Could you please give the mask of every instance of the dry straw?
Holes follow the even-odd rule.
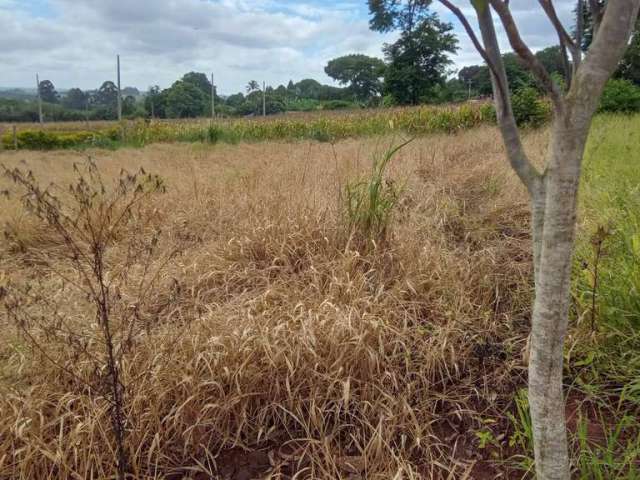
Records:
[[[151,262],[134,261],[117,297],[121,306],[137,304],[135,347],[125,351],[119,366],[127,391],[124,400],[128,470],[132,478],[207,478],[217,473],[223,478],[473,478],[474,472],[491,468],[477,453],[475,431],[491,424],[497,435],[509,428],[504,412],[519,384],[530,295],[530,266],[527,218],[522,192],[503,164],[495,130],[483,127],[456,137],[434,136],[408,144],[390,161],[384,178],[404,185],[382,244],[360,251],[345,241],[343,216],[336,197],[343,187],[369,171],[372,154],[385,151],[394,140],[345,141],[334,145],[314,143],[245,145],[217,147],[158,145],[146,149],[96,153],[96,162],[104,178],[116,178],[121,167],[135,165],[161,175],[169,190],[141,209],[107,259],[108,269],[115,269],[129,258],[124,239],[161,229]],[[96,375],[94,364],[74,359],[74,350],[38,337],[46,356],[12,328],[5,314],[0,354],[3,358],[0,404],[0,478],[113,478],[116,473],[116,446],[108,401],[85,388]],[[63,246],[46,226],[21,212],[17,188],[5,181],[10,198],[3,201],[2,218],[11,234],[0,250],[0,281],[24,284],[37,276],[50,304],[82,333],[91,333],[94,314],[89,301],[63,288],[59,279],[34,260],[36,251],[71,275],[74,270],[63,262]],[[3,160],[9,169],[26,161],[37,179],[66,184],[74,177],[69,165],[80,158],[71,153],[43,154],[6,153]],[[162,272],[141,305],[134,288],[149,269]],[[33,315],[47,316],[53,307],[36,301],[26,306]],[[47,360],[49,356],[59,365],[72,366],[81,382]],[[101,343],[88,344],[89,353],[98,353]],[[180,253],[165,265],[165,259],[174,250]],[[532,135],[533,150],[540,139]]]

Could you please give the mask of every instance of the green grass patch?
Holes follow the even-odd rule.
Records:
[[[432,133],[452,133],[495,122],[495,113],[492,104],[478,105],[464,105],[453,107],[425,107],[375,110],[361,110],[339,114],[314,115],[305,117],[283,116],[261,119],[216,120],[213,124],[204,121],[184,122],[150,122],[142,120],[123,123],[114,127],[89,131],[70,132],[47,130],[25,130],[18,133],[18,149],[44,150],[96,146],[111,142],[111,146],[143,146],[150,143],[165,142],[237,143],[242,142],[311,140],[324,141],[335,141],[347,138],[388,134],[405,133],[413,136]],[[13,135],[8,131],[1,140],[5,148],[13,148]]]

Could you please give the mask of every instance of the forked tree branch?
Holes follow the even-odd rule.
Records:
[[[539,0],[539,2],[555,29],[559,36],[564,42],[569,50],[574,50],[579,49],[579,46],[576,42],[566,30],[563,25],[558,16],[554,6],[552,0]]]
[[[562,94],[558,86],[551,77],[548,72],[540,61],[533,53],[522,39],[516,24],[511,14],[508,4],[501,0],[489,0],[489,2],[499,16],[503,25],[511,46],[516,53],[523,61],[549,95],[557,111],[562,111],[564,102]]]
[[[476,48],[487,64],[491,72],[491,77],[495,100],[498,123],[507,153],[507,157],[513,169],[534,199],[539,196],[542,190],[542,176],[528,158],[523,147],[512,109],[506,72],[500,51],[490,9],[487,1],[484,6],[480,5],[475,5],[483,43],[481,44],[468,20],[459,8],[454,5],[448,0],[438,0],[460,20]]]
[[[581,62],[581,54],[580,43],[576,43],[569,33],[567,32],[559,18],[553,4],[552,0],[539,0],[539,2],[555,29],[558,35],[561,48],[563,51],[563,59],[566,58],[566,50],[569,50],[571,53],[574,71]],[[570,72],[565,64],[565,70],[568,75]]]
[[[498,68],[489,56],[477,37],[467,18],[465,16],[460,9],[447,0],[439,0],[442,4],[452,12],[460,21],[472,42],[474,46],[485,62],[496,80],[500,95],[505,103],[508,101],[508,91],[505,84],[503,85],[501,76],[498,73]]]

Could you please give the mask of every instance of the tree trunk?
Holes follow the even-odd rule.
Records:
[[[537,476],[538,480],[566,480],[570,478],[565,421],[565,406],[563,396],[563,348],[568,319],[578,191],[581,164],[588,127],[573,125],[568,114],[555,120],[548,154],[548,168],[544,180],[544,199],[533,197],[534,260],[536,271],[536,295],[533,312],[530,349],[529,374],[529,400],[532,418]]]
[[[484,46],[480,45],[475,33],[461,10],[448,0],[440,0],[463,24],[473,43],[489,66],[496,105],[497,118],[509,162],[531,195],[533,248],[536,296],[533,309],[529,361],[529,399],[532,422],[537,479],[542,480],[569,480],[570,473],[563,394],[563,344],[567,330],[578,191],[582,158],[590,124],[606,82],[616,68],[625,49],[640,8],[640,0],[611,0],[601,7],[595,0],[589,0],[593,10],[597,5],[599,17],[595,19],[600,25],[584,61],[578,47],[573,47],[574,73],[569,92],[564,94],[522,39],[509,8],[509,2],[500,0],[476,0],[472,2],[476,12]],[[502,59],[491,12],[492,8],[497,12],[512,47],[549,95],[554,107],[554,120],[547,158],[547,170],[541,175],[524,152],[510,102],[506,71]],[[540,0],[541,5],[554,25],[560,38],[566,40],[569,36],[557,19],[552,2]]]

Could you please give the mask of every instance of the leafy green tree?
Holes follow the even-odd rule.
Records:
[[[297,98],[304,98],[319,99],[322,89],[322,85],[317,81],[313,79],[304,79],[299,82],[295,84],[295,90]]]
[[[382,32],[386,32],[397,30],[404,32],[412,32],[421,24],[425,22],[430,22],[438,18],[432,13],[430,13],[428,8],[432,2],[431,0],[411,0],[406,2],[395,0],[368,0],[369,9],[371,16],[369,24],[372,30]]]
[[[386,44],[383,49],[387,63],[385,74],[385,92],[393,96],[396,103],[403,104],[417,104],[435,85],[444,83],[446,70],[451,63],[448,54],[457,52],[457,41],[451,24],[440,21],[438,15],[428,10],[432,0],[420,0],[404,2],[396,0],[368,0],[370,15],[370,28],[378,32],[400,31],[400,37],[394,44]]]
[[[129,96],[138,97],[140,96],[140,92],[137,88],[128,86],[129,87],[124,87],[121,92],[121,95],[124,97]]]
[[[550,74],[556,74],[564,77],[565,74],[563,62],[563,58],[560,46],[551,46],[536,52],[535,55]]]
[[[454,54],[457,49],[457,41],[452,32],[452,25],[438,20],[436,14],[426,15],[414,29],[402,32],[399,39],[394,44],[386,44],[383,49],[388,64],[385,75],[385,91],[393,96],[397,104],[418,104],[429,92],[431,88],[445,81],[447,67],[452,63],[448,56],[449,52]]]
[[[275,90],[274,92],[277,97],[284,99],[286,99],[288,95],[288,91],[286,87],[283,85],[279,85]]]
[[[146,111],[151,118],[159,117],[161,118],[165,117],[165,107],[159,86],[155,85],[150,87],[144,99],[144,107]]]
[[[350,89],[359,100],[365,101],[382,92],[382,83],[381,79],[384,73],[385,65],[383,61],[379,59],[360,54],[353,54],[336,58],[328,62],[324,70],[326,74],[343,85],[349,85]]]
[[[534,79],[527,69],[523,65],[515,53],[507,53],[502,55],[502,61],[506,69],[509,87],[511,91],[517,91],[524,88],[535,87],[536,83]],[[489,70],[485,64],[465,67],[459,71],[458,77],[467,87],[471,86],[473,92],[482,95],[492,95],[492,89]]]
[[[246,87],[247,94],[248,93],[249,93],[260,90],[260,88],[259,84],[256,80],[253,80],[249,81]]]
[[[111,81],[105,81],[100,87],[96,93],[94,99],[94,103],[100,106],[115,110],[117,106],[118,90],[117,86]]]
[[[210,97],[211,95],[211,88],[212,86],[210,81],[206,74],[192,71],[186,74],[182,77],[182,81],[193,85],[197,87],[206,95]]]
[[[123,99],[122,106],[122,111],[123,115],[128,116],[129,116],[133,115],[136,110],[136,100],[134,96],[130,95],[128,95]]]
[[[471,66],[463,67],[458,73],[458,80],[468,89],[470,87],[475,94],[486,95],[490,95],[492,91],[491,83],[488,68],[484,65],[473,65]]]
[[[44,102],[55,104],[59,102],[59,96],[57,92],[53,83],[49,80],[43,80],[39,82],[39,93],[42,100]]]
[[[237,108],[245,102],[245,98],[243,94],[242,93],[239,93],[231,95],[226,99],[225,104],[233,108]]]
[[[182,80],[177,80],[171,87],[167,93],[166,102],[166,112],[168,117],[173,118],[192,118],[204,115],[207,110],[208,100],[206,96],[200,88],[193,83]]]
[[[88,95],[79,88],[71,88],[67,93],[62,99],[62,105],[66,108],[76,110],[83,110],[87,107]]]

